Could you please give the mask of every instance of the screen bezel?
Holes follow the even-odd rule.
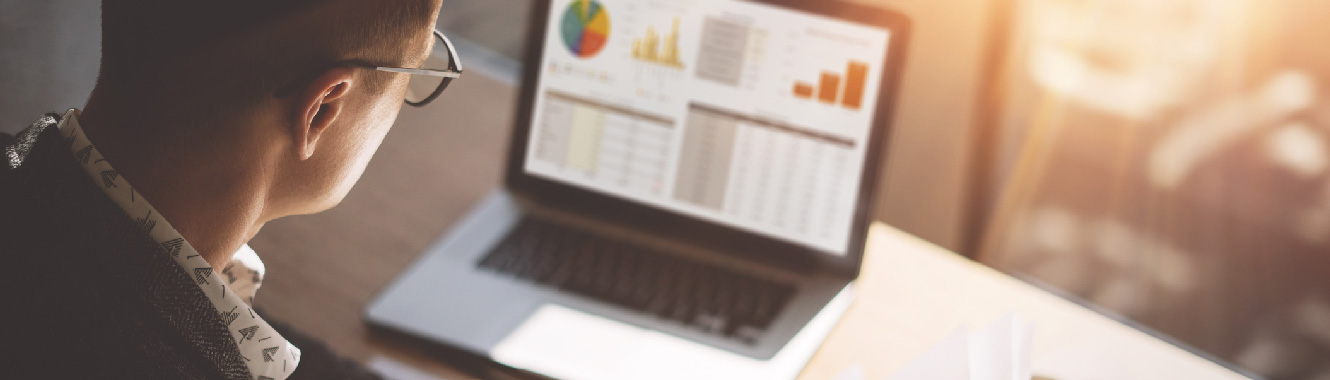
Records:
[[[774,238],[750,231],[627,200],[593,190],[526,173],[525,167],[534,109],[542,69],[551,0],[540,0],[533,3],[518,110],[511,141],[505,184],[511,192],[546,206],[649,232],[654,235],[687,242],[702,248],[800,273],[824,272],[837,277],[852,279],[858,276],[864,250],[884,155],[894,114],[896,95],[910,33],[908,17],[892,10],[838,1],[764,0],[754,2],[886,29],[889,33],[888,46],[864,164],[849,237],[844,255],[835,255],[804,245]]]

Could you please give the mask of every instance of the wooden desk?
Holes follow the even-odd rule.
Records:
[[[282,320],[323,339],[343,353],[362,361],[381,354],[449,379],[467,377],[415,347],[369,333],[361,317],[366,303],[487,193],[499,187],[515,95],[512,88],[479,75],[470,75],[452,85],[442,98],[426,109],[406,108],[355,190],[338,208],[319,215],[289,218],[271,223],[250,243],[263,257],[270,274],[255,302],[272,318]],[[863,366],[870,380],[880,379],[904,365],[966,322],[976,328],[1008,311],[1016,311],[1037,321],[1034,355],[1086,343],[1129,346],[1164,379],[1226,379],[1243,377],[1121,324],[884,225],[874,225],[857,300],[802,375],[807,379],[830,379],[851,362]]]
[[[851,364],[861,365],[870,380],[881,379],[895,372],[959,328],[979,329],[1011,311],[1035,321],[1036,327],[1032,351],[1036,363],[1042,355],[1094,345],[1128,352],[1129,364],[1154,379],[1247,379],[1241,375],[1112,319],[878,222],[872,228],[856,301],[805,370],[801,379],[829,379]]]

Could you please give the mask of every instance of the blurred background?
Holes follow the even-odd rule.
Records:
[[[1330,49],[1314,40],[1330,35],[1330,2],[1297,0],[1015,0],[1003,9],[1008,36],[1001,57],[991,63],[999,70],[983,101],[991,112],[976,131],[974,174],[981,177],[969,252],[983,262],[1085,300],[1255,372],[1276,379],[1330,379],[1330,227],[1330,181],[1326,135],[1330,132]]]
[[[1330,0],[860,0],[901,10],[915,20],[915,34],[909,54],[876,218],[1183,345],[1273,379],[1330,379],[1330,282],[1330,82]],[[81,106],[93,87],[100,51],[98,2],[84,0],[0,1],[0,131],[17,132],[45,112]],[[528,0],[446,0],[438,25],[456,41],[469,71],[516,85],[525,43]]]

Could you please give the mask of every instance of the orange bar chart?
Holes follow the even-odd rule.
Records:
[[[828,104],[839,104],[848,109],[857,110],[862,109],[866,87],[868,68],[866,63],[855,61],[848,61],[843,78],[841,74],[827,71],[822,72],[816,85],[802,81],[797,81],[793,84],[792,93],[797,99],[812,99],[815,94],[818,101]]]
[[[842,105],[848,108],[857,110],[861,108],[862,104],[867,76],[868,66],[860,62],[850,61],[847,65],[845,91],[842,100]]]
[[[818,98],[821,102],[828,103],[835,103],[839,92],[840,76],[836,74],[828,72],[823,72],[820,79],[818,91]]]
[[[814,85],[804,82],[795,82],[793,90],[793,94],[798,98],[806,99],[810,99],[813,95],[814,91]]]

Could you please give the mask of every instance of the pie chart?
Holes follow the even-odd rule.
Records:
[[[574,0],[565,11],[561,26],[562,37],[566,46],[573,55],[585,59],[595,57],[606,45],[609,35],[610,22],[609,17],[599,0]]]

